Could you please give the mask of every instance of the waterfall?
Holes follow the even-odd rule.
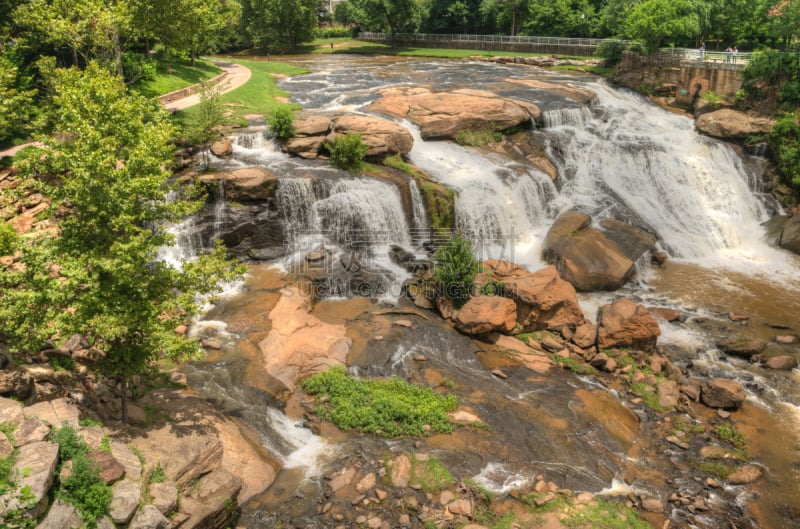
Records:
[[[591,111],[588,107],[584,106],[579,107],[550,109],[542,111],[542,117],[545,128],[554,128],[568,125],[578,127],[583,125],[593,118]]]
[[[413,178],[409,178],[409,185],[412,203],[413,227],[416,232],[425,233],[429,228],[428,214],[427,213],[422,195],[416,182]]]
[[[461,146],[448,142],[426,142],[422,140],[418,128],[406,123],[414,138],[414,145],[409,156],[412,163],[422,168],[436,180],[456,191],[457,195],[455,207],[456,229],[472,241],[482,258],[502,258],[537,267],[540,266],[539,251],[546,227],[544,221],[552,215],[548,204],[556,194],[556,190],[549,177],[537,170],[501,165],[505,162],[493,160],[479,150]]]
[[[785,263],[787,258],[764,242],[763,229],[760,225],[770,214],[756,193],[758,177],[748,170],[733,149],[726,144],[696,134],[693,120],[659,109],[632,92],[614,90],[601,83],[594,83],[589,87],[597,93],[595,116],[582,123],[565,123],[548,129],[547,151],[559,170],[561,188],[556,204],[559,211],[574,208],[593,214],[597,220],[610,216],[633,216],[656,231],[665,249],[673,256],[708,266],[732,266],[752,269],[753,263],[776,262]]]
[[[258,129],[254,130],[247,130],[234,135],[232,138],[234,149],[239,148],[243,150],[267,152],[280,152],[278,145],[269,137],[264,129]]]
[[[307,230],[315,226],[314,205],[316,200],[312,178],[283,178],[278,181],[276,197],[279,208],[286,222],[287,228],[291,233],[300,230]]]
[[[357,248],[387,243],[409,244],[409,231],[402,206],[400,194],[396,187],[376,180],[361,179],[337,180],[332,186],[327,197],[314,203],[314,215],[319,221],[319,230],[332,240],[341,245]]]
[[[212,241],[220,237],[221,231],[225,218],[225,211],[226,203],[224,182],[221,178],[218,182],[217,194],[214,199],[212,215],[214,220],[213,222]]]

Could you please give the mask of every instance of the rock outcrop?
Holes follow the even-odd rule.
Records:
[[[574,287],[560,277],[555,267],[550,266],[535,272],[522,274],[519,268],[508,268],[508,275],[502,275],[499,268],[495,268],[494,280],[505,282],[504,293],[517,303],[517,320],[523,332],[539,330],[560,330],[564,328],[575,328],[584,322],[583,312],[579,305]]]
[[[248,167],[227,172],[203,174],[200,178],[200,182],[210,188],[212,194],[217,193],[216,186],[222,183],[225,198],[231,201],[238,202],[264,201],[270,199],[274,194],[277,184],[278,176],[263,167]]]
[[[713,408],[734,409],[739,408],[746,398],[746,392],[740,383],[734,380],[719,378],[715,378],[705,382],[701,388],[701,401],[706,405]]]
[[[458,90],[450,92],[434,92],[416,87],[410,88],[403,87],[386,89],[380,92],[383,96],[365,108],[369,112],[380,113],[407,119],[419,127],[422,138],[426,140],[455,139],[459,132],[473,130],[505,130],[523,124],[530,123],[532,114],[540,114],[539,109],[532,104],[497,96],[491,92],[475,90]]]
[[[780,247],[799,255],[800,255],[800,214],[795,214],[785,222],[780,234],[779,245]]]
[[[413,144],[413,139],[410,133],[402,126],[390,120],[376,116],[340,113],[327,113],[311,114],[303,111],[294,123],[295,135],[287,141],[284,147],[286,151],[304,158],[314,158],[327,153],[324,145],[332,143],[336,137],[347,134],[359,134],[363,143],[368,146],[367,157],[380,157],[390,154],[408,154]]]
[[[505,333],[509,333],[514,329],[517,319],[517,307],[513,300],[499,296],[486,296],[482,295],[470,299],[455,315],[456,328],[467,334],[484,334],[496,331]]]
[[[284,290],[280,299],[269,315],[273,323],[273,327],[266,338],[258,344],[261,354],[262,364],[268,375],[277,382],[276,393],[281,394],[291,393],[297,387],[297,383],[302,379],[337,365],[344,365],[352,340],[346,336],[345,326],[326,323],[309,313],[311,299],[299,289],[292,287]]]
[[[598,320],[598,328],[597,345],[599,349],[630,347],[644,351],[654,351],[657,339],[661,332],[656,318],[642,305],[637,304],[629,299],[622,298],[616,300],[611,303],[600,308]]]
[[[765,117],[752,115],[732,109],[721,109],[700,116],[695,123],[698,130],[707,135],[723,139],[733,139],[740,140],[754,134],[765,134],[771,131],[774,125],[774,120]]]
[[[624,284],[635,272],[634,261],[629,258],[612,239],[599,230],[590,227],[591,219],[589,215],[573,211],[569,211],[560,215],[549,229],[543,245],[543,253],[546,260],[557,268],[562,278],[568,281],[580,291],[615,290]]]

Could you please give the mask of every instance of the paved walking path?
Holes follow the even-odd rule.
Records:
[[[222,93],[229,92],[245,84],[251,78],[251,71],[247,68],[241,65],[235,63],[218,61],[212,61],[222,69],[226,76],[222,81]],[[199,92],[168,103],[164,105],[165,110],[172,112],[190,107],[199,103],[201,99]],[[38,144],[33,142],[12,147],[5,150],[0,150],[0,158],[8,156],[14,156],[17,152],[25,147]]]

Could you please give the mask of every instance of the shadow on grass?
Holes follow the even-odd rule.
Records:
[[[220,70],[216,67],[209,63],[197,61],[193,67],[189,61],[159,61],[158,68],[158,76],[169,76],[183,80],[187,86],[201,82],[218,75]],[[163,89],[154,83],[148,82],[143,82],[136,85],[136,90],[141,94],[148,97],[155,97],[163,95]]]

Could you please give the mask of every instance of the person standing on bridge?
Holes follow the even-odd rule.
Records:
[[[701,45],[699,49],[699,59],[700,61],[704,61],[704,56],[706,48],[705,43],[701,41]]]
[[[733,49],[729,46],[725,51],[726,57],[725,61],[726,63],[730,63],[732,58]]]
[[[737,62],[738,52],[738,47],[734,47],[733,50],[733,63],[735,63]]]

